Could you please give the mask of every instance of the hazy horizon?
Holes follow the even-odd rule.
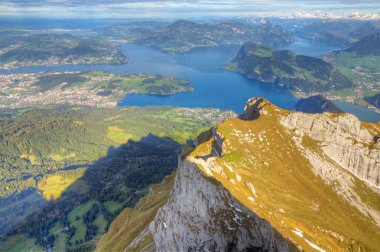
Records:
[[[152,0],[144,0],[140,1],[136,0],[123,1],[117,0],[96,0],[92,1],[86,0],[38,0],[33,2],[26,0],[7,0],[0,3],[0,17],[29,17],[52,18],[113,18],[117,19],[130,18],[184,18],[214,16],[281,16],[290,15],[296,12],[318,13],[341,14],[347,14],[355,12],[376,14],[380,14],[380,2],[376,0],[365,0],[360,2],[352,0],[308,0],[304,1],[294,0],[256,0],[252,1],[246,0],[224,0],[220,1],[212,0],[194,0],[190,1],[180,0],[168,0],[164,1]]]

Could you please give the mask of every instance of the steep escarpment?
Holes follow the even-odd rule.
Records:
[[[380,189],[380,149],[374,145],[374,136],[379,128],[379,125],[371,127],[363,127],[361,122],[354,115],[345,115],[331,116],[331,114],[311,115],[300,113],[291,113],[281,118],[281,124],[294,131],[296,136],[301,136],[305,135],[318,142],[321,150],[330,158],[345,169],[353,173],[357,177]]]
[[[151,231],[156,245],[157,251],[248,251],[257,249],[268,250],[284,251],[289,249],[289,243],[273,228],[269,222],[259,217],[231,196],[230,192],[221,185],[217,180],[208,178],[197,166],[197,160],[189,159],[180,162],[180,166],[173,190],[166,204],[158,213],[154,221],[150,226]]]
[[[157,211],[157,207],[145,220],[144,224],[134,222],[128,210],[119,223],[113,223],[110,229],[127,236],[128,245],[122,244],[118,248],[125,251],[306,251],[376,251],[380,246],[380,222],[379,157],[380,145],[377,137],[380,133],[380,124],[363,123],[351,115],[339,113],[335,114],[328,113],[311,115],[300,112],[282,110],[263,98],[255,98],[249,100],[241,117],[226,120],[214,128],[200,135],[192,148],[187,150],[180,156],[179,165],[170,195],[158,204],[164,205]],[[110,237],[101,239],[105,245]],[[132,232],[123,232],[123,226]]]
[[[375,143],[373,137],[380,132],[379,124],[363,124],[351,115],[335,114],[310,115],[280,109],[264,99],[250,99],[246,107],[246,112],[242,117],[224,121],[209,133],[209,138],[204,140],[181,162],[172,192],[167,202],[150,225],[150,230],[156,245],[157,251],[242,251],[252,249],[275,251],[301,250],[308,251],[375,250],[379,247],[380,225],[380,196],[374,180],[377,174],[379,144]],[[356,161],[344,162],[346,154],[340,152],[350,144],[354,146],[349,153]],[[336,154],[331,150],[341,145]]]

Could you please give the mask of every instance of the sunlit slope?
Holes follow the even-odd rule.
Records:
[[[174,182],[175,173],[164,179],[162,183],[151,186],[148,195],[138,201],[134,208],[128,208],[124,209],[112,223],[108,231],[100,240],[95,251],[103,252],[110,251],[149,251],[154,249],[154,243],[151,234],[147,229],[149,224],[155,216],[158,210],[166,201]]]
[[[251,100],[251,107],[247,107],[247,118],[255,120],[231,119],[225,121],[215,128],[211,138],[198,146],[186,159],[195,164],[209,177],[213,177],[231,192],[232,196],[260,217],[266,220],[285,238],[296,245],[298,249],[308,251],[358,251],[367,250],[376,251],[380,246],[380,194],[371,178],[376,177],[379,181],[379,160],[380,146],[372,138],[380,133],[380,124],[362,124],[351,115],[333,114],[307,115],[299,112],[281,110],[264,99]],[[344,158],[339,159],[336,155],[341,150],[334,144],[340,144],[341,148],[350,143],[352,162],[347,165]],[[368,175],[351,165],[355,162],[369,170]],[[336,153],[330,150],[329,146],[336,147]]]

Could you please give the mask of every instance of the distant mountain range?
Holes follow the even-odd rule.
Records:
[[[308,39],[326,42],[333,45],[345,47],[350,45],[367,36],[380,32],[380,20],[373,20],[369,21],[346,19],[330,19],[326,20],[320,20],[316,22],[306,26],[302,28],[299,32],[301,36]]]
[[[378,33],[367,36],[363,38],[345,51],[347,52],[351,52],[355,53],[359,56],[367,56],[369,55],[380,56],[380,28]]]
[[[320,59],[307,56],[299,55],[287,50],[278,51],[274,51],[268,48],[253,44],[247,42],[241,49],[235,58],[227,68],[229,70],[235,71],[240,73],[247,77],[269,83],[273,83],[279,85],[283,85],[294,91],[312,92],[313,91],[320,92],[350,87],[353,85],[351,81],[339,72],[339,70],[332,65]]]
[[[161,28],[170,24],[169,22],[157,21],[141,21],[139,22],[130,22],[119,24],[104,26],[103,26],[96,28],[96,32],[97,31],[107,36],[124,39],[132,39],[152,32],[153,30]]]
[[[360,39],[373,34],[378,33],[380,32],[380,20],[371,20],[373,21],[366,22],[366,24],[352,32],[351,33],[350,35],[356,38]]]
[[[245,42],[251,42],[265,45],[271,47],[278,47],[286,45],[294,41],[293,37],[289,32],[279,25],[269,22],[262,23],[251,25],[235,21],[227,21],[214,24],[205,23],[203,24],[185,20],[179,20],[175,22],[164,26],[153,24],[149,27],[144,29],[140,29],[133,23],[133,29],[129,26],[125,24],[125,30],[120,26],[117,34],[133,43],[154,47],[169,53],[183,53],[195,48],[225,45],[231,45],[242,44]]]
[[[344,13],[340,12],[336,13],[330,12],[322,12],[316,11],[318,12],[302,11],[295,11],[294,13],[290,13],[290,14],[287,13],[279,16],[290,19],[329,19],[342,20],[346,19],[361,20],[373,20],[380,19],[380,14],[360,11],[361,12],[357,11],[352,13]]]
[[[380,71],[380,32],[375,34],[369,35],[363,38],[345,50],[341,50],[335,51],[327,55],[328,60],[338,65],[346,68],[353,69],[355,73],[359,73],[362,78],[369,78],[373,82],[380,81],[377,73]]]

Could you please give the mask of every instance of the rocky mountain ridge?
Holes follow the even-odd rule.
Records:
[[[230,192],[226,188],[221,188],[218,184],[210,183],[210,181],[198,167],[198,160],[194,159],[187,159],[180,162],[177,177],[171,194],[165,206],[160,209],[155,219],[151,224],[149,228],[153,235],[157,251],[249,251],[257,249],[269,250],[284,251],[289,249],[289,245],[285,239],[273,228],[269,222],[261,218],[247,208],[231,196]]]
[[[238,118],[226,120],[216,127],[200,136],[196,147],[181,156],[173,188],[166,202],[146,229],[134,241],[135,248],[148,237],[152,236],[150,250],[137,250],[142,251],[304,251],[375,250],[380,246],[380,193],[379,189],[380,145],[375,139],[380,132],[380,124],[362,123],[352,115],[327,113],[312,115],[299,112],[282,110],[263,98],[255,98],[248,101],[243,115]]]
[[[315,141],[319,141],[322,151],[330,158],[345,169],[374,187],[380,188],[380,150],[378,145],[374,143],[374,134],[369,130],[361,127],[361,123],[355,116],[351,115],[338,116],[334,118],[324,114],[318,115],[310,115],[298,113],[293,113],[281,118],[282,125],[291,130],[298,136],[306,135]]]

